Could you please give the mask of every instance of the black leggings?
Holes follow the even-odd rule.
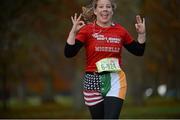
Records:
[[[114,97],[106,97],[105,96],[104,101],[101,102],[96,105],[92,106],[89,107],[89,108],[91,115],[92,119],[118,119],[120,115],[120,113],[123,103],[123,99],[118,98]]]

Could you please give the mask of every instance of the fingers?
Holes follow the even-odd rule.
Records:
[[[86,24],[85,23],[84,21],[80,21],[79,23],[82,27]]]
[[[136,22],[139,23],[137,24],[142,23],[142,19],[141,19],[140,15],[137,15],[136,18]]]
[[[74,18],[75,22],[77,19],[77,13],[75,13]]]
[[[145,18],[143,18],[143,23],[145,26]]]
[[[82,14],[80,14],[77,20],[78,22],[81,18]]]
[[[136,17],[137,24],[136,22],[135,26],[136,30],[138,33],[139,34],[144,34],[146,32],[145,23],[145,18],[140,19],[142,18],[138,15]]]
[[[137,23],[136,25],[135,23],[135,28],[138,29],[139,28]]]
[[[73,23],[80,21],[82,14],[79,15],[79,17],[77,17],[77,13],[75,13],[74,16],[71,16],[71,19]]]
[[[71,15],[71,20],[74,25],[74,19]]]
[[[143,24],[145,27],[145,18],[142,18],[142,20],[139,14],[138,16],[137,14],[136,19],[137,24]]]

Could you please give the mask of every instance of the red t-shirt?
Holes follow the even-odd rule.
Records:
[[[99,26],[94,23],[91,23],[86,25],[82,28],[81,28],[76,37],[76,39],[84,43],[86,51],[86,71],[90,72],[94,72],[97,71],[95,63],[100,60],[104,58],[113,57],[118,58],[120,66],[121,66],[122,62],[121,57],[122,47],[123,45],[131,43],[133,40],[131,36],[127,31],[127,30],[120,25],[118,24],[113,24],[112,26],[104,28]]]

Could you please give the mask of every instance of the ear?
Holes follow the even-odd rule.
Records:
[[[94,14],[97,15],[96,9],[95,11],[94,9]]]

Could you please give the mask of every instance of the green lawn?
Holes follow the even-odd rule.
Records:
[[[33,106],[28,104],[22,103],[18,103],[13,106],[10,107],[12,108],[7,111],[0,111],[0,118],[70,118],[90,118],[88,110],[85,107],[80,110],[78,110],[72,109],[72,107],[66,104],[66,105],[52,103],[39,105]],[[160,118],[180,118],[180,102],[169,99],[153,98],[150,99],[145,101],[143,105],[134,105],[130,102],[127,100],[124,105],[121,113],[121,117],[119,118],[131,118],[129,119],[136,118],[153,118],[151,119]]]

